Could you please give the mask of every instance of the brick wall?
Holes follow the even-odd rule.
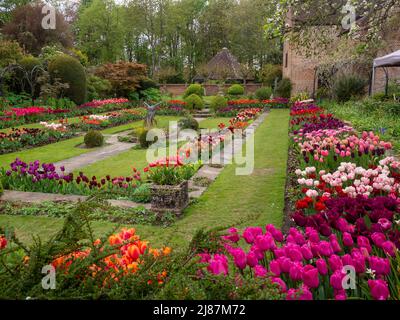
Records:
[[[160,88],[163,93],[169,93],[175,96],[183,95],[188,85],[184,84],[165,84],[160,86]],[[217,95],[220,89],[220,86],[211,84],[206,84],[202,86],[204,86],[206,95],[210,96],[213,95]],[[246,94],[251,94],[253,93],[263,85],[259,84],[246,84],[245,86],[244,84]],[[229,85],[224,85],[223,89],[226,93],[226,90],[231,86]]]

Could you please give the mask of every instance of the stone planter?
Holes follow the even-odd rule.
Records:
[[[157,213],[162,214],[168,212],[173,212],[178,216],[182,214],[183,210],[187,207],[189,200],[188,185],[188,181],[184,181],[179,185],[174,186],[164,185],[160,185],[152,184],[150,188],[151,190],[151,210]]]

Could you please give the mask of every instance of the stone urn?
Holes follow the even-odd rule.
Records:
[[[189,202],[188,181],[184,181],[178,185],[161,185],[153,184],[150,186],[151,194],[151,210],[157,213],[162,214],[168,212],[172,212],[179,216],[181,215],[183,211],[187,206]]]

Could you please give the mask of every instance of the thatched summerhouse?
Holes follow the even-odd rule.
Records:
[[[227,48],[223,48],[220,52],[215,55],[205,66],[199,68],[198,73],[193,80],[196,82],[205,82],[209,80],[223,81],[228,82],[246,82],[246,80],[254,80],[250,75],[246,75],[245,68],[239,63],[237,59]]]

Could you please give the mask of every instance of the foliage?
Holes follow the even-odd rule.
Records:
[[[14,64],[16,63],[23,58],[23,51],[22,49],[16,41],[2,40],[0,38],[0,68],[8,66],[10,64]]]
[[[43,16],[42,11],[43,5],[39,2],[33,2],[33,3],[17,7],[13,12],[11,20],[2,27],[2,33],[11,39],[15,40],[30,53],[35,54],[39,54],[41,50],[45,45],[57,43],[65,47],[71,46],[72,42],[72,36],[69,30],[69,26],[64,17],[60,12],[56,12],[56,28],[43,31],[42,24]]]
[[[176,84],[185,83],[185,80],[182,74],[182,73],[177,72],[173,67],[164,67],[159,70],[156,71],[154,75],[155,79],[160,83],[171,84]]]
[[[4,189],[1,181],[0,179],[0,196],[4,193]]]
[[[161,94],[159,89],[155,88],[148,88],[148,89],[140,91],[140,97],[147,101],[159,101],[161,98]]]
[[[70,85],[66,91],[66,96],[76,103],[81,104],[86,101],[87,91],[87,83],[85,71],[83,67],[79,62],[79,61],[67,55],[59,55],[54,58],[49,64],[48,69],[53,80],[54,79],[60,79],[60,82]]]
[[[47,45],[43,47],[42,47],[40,52],[39,57],[43,62],[53,60],[56,56],[64,54],[62,47],[59,45]]]
[[[210,108],[215,111],[225,108],[228,106],[228,101],[224,96],[218,95],[214,97],[213,97],[211,101]]]
[[[364,95],[366,82],[365,80],[356,75],[350,75],[344,75],[337,78],[333,89],[336,99],[341,102],[347,101],[354,97],[358,97]]]
[[[113,92],[116,95],[120,97],[128,97],[130,93],[135,91],[139,89],[141,80],[146,77],[146,67],[145,65],[134,63],[121,61],[113,64],[111,63],[103,65],[96,70],[96,75],[103,78],[107,80],[111,83]]]
[[[103,99],[107,97],[111,91],[112,89],[111,83],[107,80],[93,75],[89,75],[87,79],[88,99],[90,101],[94,100]]]
[[[278,84],[275,90],[276,96],[284,98],[291,98],[292,84],[289,78],[283,78]]]
[[[190,94],[185,100],[185,101],[187,104],[187,108],[190,110],[200,110],[204,108],[204,102],[202,98],[199,95],[195,94]]]
[[[199,127],[199,125],[198,121],[191,116],[189,116],[179,120],[178,125],[181,130],[188,129],[196,130],[197,131]]]
[[[91,130],[84,136],[84,141],[85,145],[89,148],[99,147],[103,145],[104,143],[104,137],[101,132],[97,131]]]
[[[257,99],[261,100],[265,100],[270,99],[273,92],[272,88],[270,87],[262,87],[258,89],[257,90],[255,94],[257,98]]]
[[[202,85],[200,84],[191,84],[186,90],[184,94],[184,98],[186,98],[193,94],[195,94],[200,97],[204,96],[204,89]]]
[[[243,86],[239,84],[235,84],[228,88],[227,92],[229,95],[238,96],[243,95],[245,90]]]
[[[262,67],[262,68],[259,74],[259,80],[265,85],[269,87],[274,87],[277,78],[278,82],[282,79],[282,67],[279,65],[267,64]]]
[[[152,88],[158,89],[159,87],[159,86],[156,81],[155,81],[147,77],[140,80],[140,90],[143,91],[149,89],[154,89]]]
[[[146,149],[150,146],[153,142],[147,140],[147,137],[148,131],[146,128],[142,127],[135,129],[135,133],[138,138],[141,148]]]
[[[20,59],[19,63],[27,72],[31,72],[34,68],[34,67],[42,65],[40,59],[36,58],[32,56],[26,56],[21,59]]]

